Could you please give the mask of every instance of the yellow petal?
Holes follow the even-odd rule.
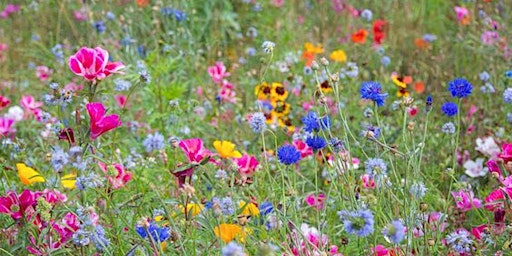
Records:
[[[66,188],[71,189],[75,189],[76,187],[76,179],[77,175],[72,173],[70,174],[68,174],[61,177],[61,184]]]
[[[213,144],[214,148],[218,151],[220,151],[222,143],[221,141],[217,140],[213,142]]]
[[[16,166],[18,170],[18,175],[23,185],[30,185],[37,182],[45,182],[45,179],[36,171],[33,168],[29,167],[22,163],[17,163]]]
[[[239,151],[235,150],[234,152],[233,150],[232,157],[235,158],[241,158],[242,156],[242,155]]]

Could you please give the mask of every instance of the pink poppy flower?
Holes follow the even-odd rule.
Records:
[[[1,110],[8,106],[11,102],[8,98],[1,95],[0,96],[0,110]]]
[[[0,138],[4,137],[8,137],[7,136],[15,133],[17,131],[12,127],[14,123],[14,120],[6,117],[0,117]]]
[[[125,168],[120,164],[112,164],[113,169],[116,173],[112,174],[108,167],[105,163],[99,162],[98,164],[100,168],[108,177],[108,179],[114,189],[118,189],[123,187],[132,179],[133,175],[131,172],[125,170]]]
[[[235,158],[234,160],[238,167],[238,171],[242,176],[251,177],[254,173],[259,164],[258,160],[253,156],[251,156],[247,154],[242,154],[244,155],[240,158]]]
[[[500,153],[499,152],[498,157],[502,159],[507,163],[511,161],[512,161],[512,144],[504,143],[502,146],[502,153]]]
[[[25,190],[19,195],[13,191],[9,191],[5,197],[0,197],[0,213],[9,214],[15,221],[23,217],[28,209],[36,205],[36,200],[39,196],[38,194],[29,190]]]
[[[90,117],[90,140],[94,140],[100,136],[104,133],[109,131],[122,125],[122,123],[118,115],[114,114],[105,117],[106,110],[102,103],[96,102],[94,103],[88,103],[86,106],[88,113]]]
[[[73,73],[84,78],[89,81],[101,80],[107,77],[113,73],[120,73],[120,70],[126,66],[121,62],[109,62],[109,53],[105,50],[99,47],[93,48],[82,47],[82,48],[69,58],[69,67]]]
[[[482,207],[481,200],[474,198],[474,195],[472,191],[466,191],[461,189],[459,192],[451,192],[456,204],[456,207],[464,212],[468,211],[474,207],[475,208],[480,208]]]
[[[47,81],[52,73],[53,73],[53,70],[52,70],[46,66],[37,66],[36,69],[36,75],[41,82]]]
[[[225,66],[223,62],[216,62],[214,66],[212,66],[208,67],[207,71],[210,76],[214,82],[214,83],[218,84],[222,82],[224,78],[230,76],[230,74],[229,72],[225,72],[227,71]]]

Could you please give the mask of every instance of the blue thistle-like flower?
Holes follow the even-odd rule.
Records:
[[[458,105],[452,102],[447,102],[443,104],[441,108],[442,111],[446,116],[451,117],[457,115],[458,111]]]
[[[448,91],[451,93],[452,97],[463,98],[464,98],[470,95],[472,91],[473,86],[470,82],[463,78],[456,78],[448,83]]]
[[[512,88],[507,88],[503,93],[503,98],[504,102],[508,104],[512,104]]]
[[[365,237],[373,233],[374,229],[374,218],[372,212],[367,209],[362,210],[358,210],[351,212],[344,210],[338,212],[340,219],[344,224],[344,228],[347,233],[356,235],[359,237]]]
[[[306,116],[301,119],[304,125],[304,129],[308,132],[316,132],[320,131],[320,129],[324,130],[330,128],[330,118],[327,116],[320,118],[318,116],[315,112],[309,112]]]
[[[453,249],[459,253],[469,253],[469,254],[474,250],[473,243],[474,243],[472,239],[471,240],[471,235],[467,230],[463,229],[459,229],[455,231],[446,236],[446,243],[452,247]]]
[[[451,134],[455,133],[455,126],[452,122],[448,122],[444,124],[443,125],[441,129],[443,133],[447,134]]]
[[[405,237],[405,235],[404,226],[400,220],[394,220],[385,227],[382,232],[384,236],[388,238],[391,242],[395,244],[399,244]]]
[[[361,87],[360,90],[361,98],[374,101],[378,106],[383,106],[385,100],[388,95],[387,93],[382,93],[382,89],[381,85],[377,82],[371,81],[366,81],[368,82],[363,82]]]
[[[263,113],[259,112],[255,113],[254,113],[249,121],[250,126],[252,130],[256,133],[261,133],[265,128],[266,130],[266,119]]]
[[[289,165],[297,163],[301,158],[301,154],[300,153],[294,146],[290,145],[284,145],[280,147],[279,147],[277,151],[277,154],[279,162],[286,165]]]
[[[155,134],[151,134],[147,135],[147,136],[143,142],[143,146],[146,148],[146,152],[148,152],[148,153],[155,150],[160,150],[164,148],[165,144],[165,140],[164,136],[157,132]]]
[[[306,138],[305,142],[312,150],[316,151],[321,149],[325,147],[326,146],[326,142],[325,139],[319,136],[311,136],[307,138]]]

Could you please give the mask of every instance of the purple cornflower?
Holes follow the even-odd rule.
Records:
[[[326,142],[325,139],[319,136],[311,136],[307,138],[306,139],[306,143],[312,150],[316,151],[321,149],[325,147],[326,146]]]
[[[363,82],[361,87],[360,90],[361,98],[374,101],[378,106],[383,106],[385,100],[388,95],[387,93],[382,93],[382,89],[381,85],[377,82],[371,81],[367,82]]]

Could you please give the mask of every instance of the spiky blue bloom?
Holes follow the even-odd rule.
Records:
[[[387,93],[382,93],[382,89],[381,85],[377,82],[371,81],[364,81],[360,89],[361,98],[374,101],[378,106],[383,106],[385,100],[388,95]]]
[[[503,98],[504,102],[508,104],[512,104],[512,88],[507,88],[503,93]]]
[[[505,76],[508,78],[512,78],[512,70],[507,71],[505,72]]]
[[[265,128],[266,130],[266,119],[263,113],[261,112],[258,112],[254,113],[249,121],[250,126],[252,130],[256,133],[261,133]]]
[[[300,153],[294,146],[290,145],[284,145],[280,147],[279,147],[277,151],[277,156],[280,163],[287,165],[289,165],[297,163],[301,158],[301,154]]]
[[[443,104],[441,108],[442,111],[446,116],[451,117],[457,115],[458,111],[458,105],[452,102],[447,102]]]
[[[69,157],[68,153],[64,152],[60,147],[56,147],[53,151],[51,161],[52,168],[56,171],[60,171],[69,161]]]
[[[412,184],[410,188],[410,194],[414,196],[416,199],[420,199],[424,197],[426,193],[427,189],[423,183],[421,182],[416,182]]]
[[[271,202],[265,201],[259,205],[260,214],[265,215],[266,215],[272,212],[274,208],[273,209],[273,204]]]
[[[160,227],[151,222],[148,227],[146,227],[138,225],[135,227],[135,231],[143,238],[147,238],[150,235],[153,241],[160,243],[166,240],[170,237],[170,229],[167,227]]]
[[[315,112],[309,112],[306,116],[301,119],[304,125],[304,129],[308,132],[316,132],[320,131],[320,129],[324,130],[330,128],[330,118],[327,116],[320,118],[318,116]]]
[[[428,95],[426,99],[425,110],[427,112],[431,111],[433,104],[433,99],[431,95]]]
[[[347,233],[356,235],[359,237],[365,237],[373,233],[374,229],[374,219],[373,215],[371,211],[367,209],[358,210],[351,212],[344,210],[337,212],[340,219],[344,224],[344,228]]]
[[[93,25],[97,32],[101,34],[102,33],[106,31],[106,27],[103,21],[101,20],[98,21],[93,24]]]
[[[144,141],[143,140],[143,145],[148,153],[155,150],[160,150],[164,148],[165,144],[165,140],[164,136],[157,132],[154,134],[148,134]]]
[[[104,251],[104,249],[110,245],[110,240],[105,236],[105,232],[104,228],[100,225],[96,225],[94,231],[91,235],[91,239],[95,246],[98,251]]]
[[[471,238],[471,235],[467,230],[463,229],[459,229],[455,231],[446,236],[446,240],[447,244],[451,246],[453,249],[459,253],[470,253],[474,250],[473,241]]]
[[[470,95],[472,91],[473,86],[470,82],[463,78],[456,78],[448,83],[448,91],[451,93],[452,97],[463,98],[464,98]]]
[[[444,124],[443,125],[441,129],[443,133],[447,134],[451,134],[455,133],[455,126],[452,122],[448,122]]]
[[[361,13],[360,17],[363,19],[365,19],[367,21],[371,21],[373,16],[372,11],[368,9],[364,9]]]
[[[222,256],[244,256],[243,247],[235,242],[231,241],[225,246],[221,249]]]
[[[490,78],[490,76],[488,72],[486,71],[484,71],[480,73],[479,76],[480,80],[484,82],[488,81]]]
[[[400,220],[394,220],[385,227],[382,232],[384,236],[388,238],[392,243],[397,244],[398,244],[404,239],[405,235],[404,226]]]
[[[311,136],[307,138],[306,138],[305,142],[312,150],[316,151],[321,149],[325,147],[326,146],[326,142],[325,139],[319,136]]]

